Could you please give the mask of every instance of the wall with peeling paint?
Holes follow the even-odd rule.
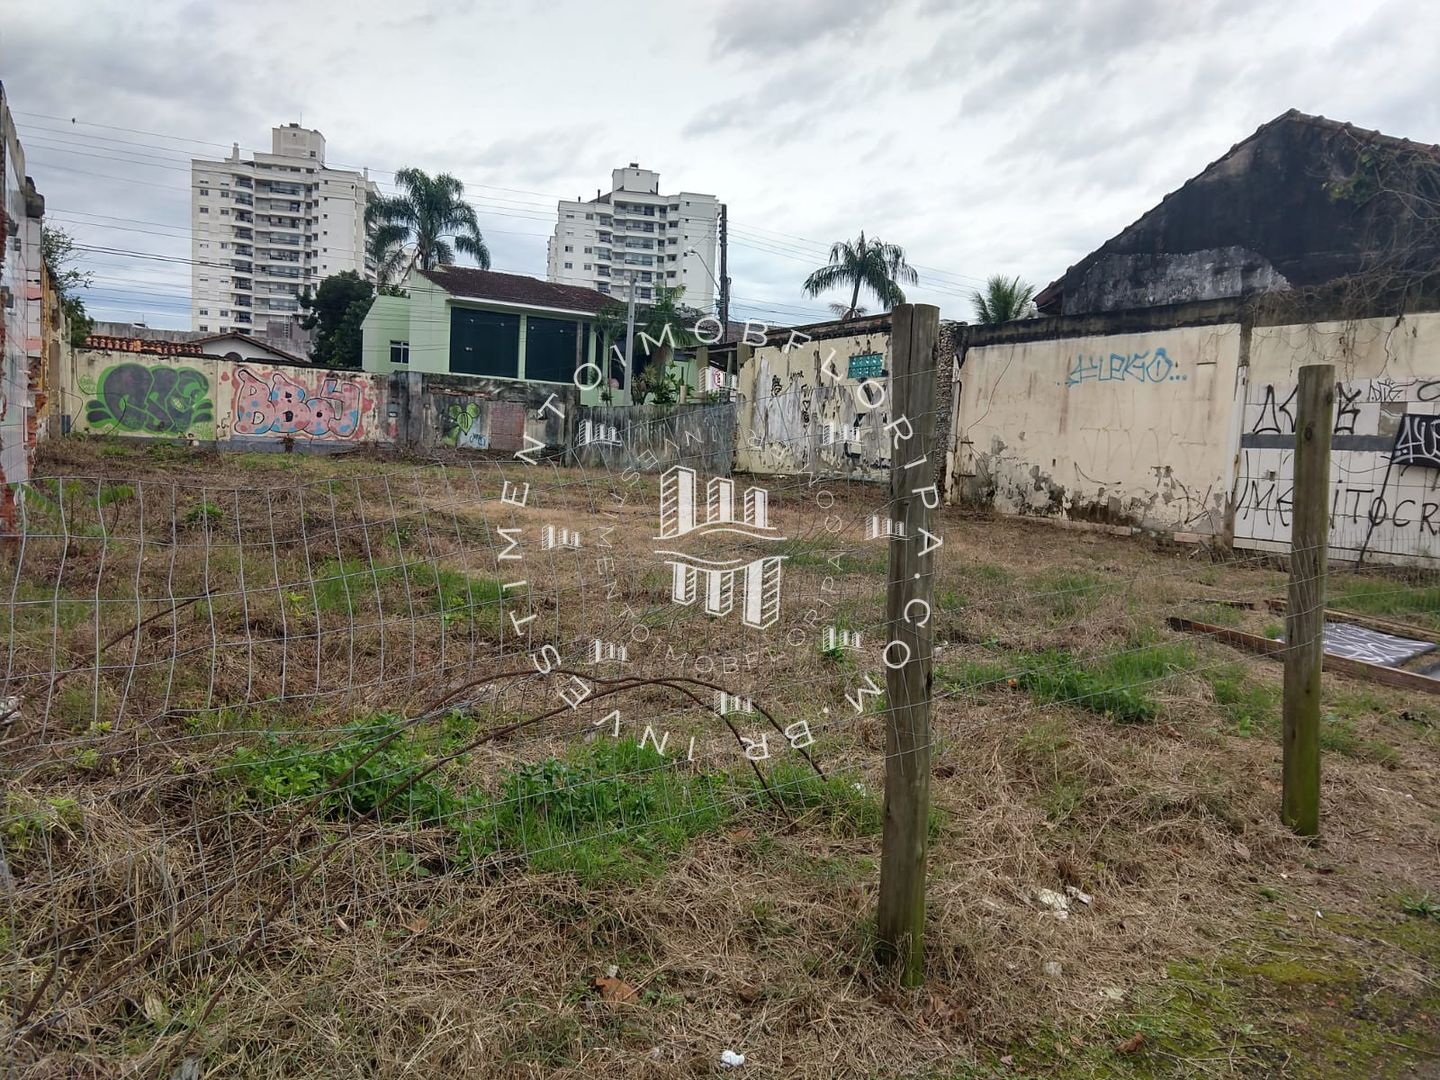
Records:
[[[839,474],[878,481],[889,479],[889,440],[883,426],[889,422],[888,385],[890,338],[887,322],[849,335],[824,337],[786,348],[782,334],[775,343],[756,347],[740,368],[737,387],[739,422],[736,447],[736,470],[761,474]],[[822,376],[822,367],[832,360],[839,379]]]
[[[998,511],[1138,527],[1174,533],[1223,534],[1226,525],[1238,424],[1237,373],[1240,360],[1241,327],[1234,323],[1105,335],[1008,342],[968,348],[962,362],[955,408],[950,498],[991,507]]]
[[[1332,444],[1330,492],[1330,551],[1333,559],[1404,563],[1440,557],[1440,469],[1426,464],[1394,464],[1391,457],[1405,416],[1440,416],[1440,313],[1283,326],[1257,326],[1252,330],[1235,493],[1235,547],[1260,550],[1287,550],[1290,536],[1295,422],[1294,399],[1300,365],[1334,363],[1337,376],[1335,430]]]

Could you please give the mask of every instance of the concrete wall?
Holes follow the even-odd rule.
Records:
[[[606,469],[617,473],[633,468],[643,472],[661,472],[675,464],[683,464],[708,475],[730,476],[736,447],[736,406],[730,403],[665,406],[644,405],[584,409],[573,441],[583,466]]]
[[[433,376],[420,378],[402,373],[390,379],[390,399],[398,412],[409,415],[404,442],[414,447],[471,450],[518,451],[538,444],[554,447],[569,445],[579,407],[579,391],[573,384],[527,383],[510,380]]]
[[[1256,327],[1252,333],[1236,489],[1235,547],[1262,550],[1287,550],[1290,536],[1295,420],[1294,398],[1300,365],[1333,362],[1337,375],[1335,433],[1332,445],[1330,496],[1332,558],[1401,561],[1440,557],[1440,468],[1390,462],[1403,416],[1440,414],[1440,313],[1288,326]]]
[[[739,409],[736,463],[738,471],[771,474],[815,472],[878,480],[888,478],[890,444],[883,425],[889,422],[888,385],[890,338],[887,318],[866,320],[851,333],[822,337],[787,348],[785,333],[776,331],[769,344],[755,347],[740,363],[737,391]],[[822,375],[822,367],[832,360],[838,381]],[[862,388],[867,377],[876,381]]]
[[[171,356],[100,349],[74,349],[60,377],[62,430],[135,437],[277,445],[286,440],[337,449],[394,439],[393,428],[381,405],[384,380],[367,374],[251,362],[238,363],[214,357]]]
[[[991,506],[1001,512],[1093,521],[1177,532],[1222,533],[1233,477],[1240,326],[1230,324],[1119,334],[1003,343],[967,349],[959,375],[951,482],[952,499]]]

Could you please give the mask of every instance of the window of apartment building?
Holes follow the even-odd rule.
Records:
[[[667,271],[666,276],[667,278],[672,279],[677,276],[675,271]]]
[[[639,287],[636,291],[637,298],[646,299],[651,298],[651,289],[647,287]]]
[[[230,314],[229,310],[221,309],[219,313],[222,318],[228,317]]]
[[[574,219],[574,214],[571,212],[566,212],[564,216],[567,219]]]
[[[654,206],[643,206],[643,212],[645,216],[654,216]]]
[[[209,214],[209,208],[203,206],[198,209],[201,214]]]
[[[584,246],[584,254],[591,254],[593,249],[592,250],[592,246]]]
[[[450,372],[496,377],[517,378],[518,371],[520,315],[456,307],[452,309],[449,366]]]
[[[568,245],[568,244],[564,246],[564,252],[573,252],[573,245]]]
[[[409,359],[409,341],[391,340],[389,344],[390,362],[396,365],[408,365]]]
[[[529,316],[527,320],[525,352],[526,360],[525,376],[527,380],[554,382],[567,382],[572,379],[579,361],[579,324],[572,321]]]
[[[651,281],[652,276],[651,272],[647,271],[642,271],[640,274],[640,280],[646,282]]]
[[[564,264],[564,268],[569,269],[573,269],[573,262],[567,261]]]
[[[220,245],[221,250],[228,250],[229,246],[228,242],[221,242]]]
[[[199,327],[199,331],[208,331],[209,329],[208,325],[202,323]]]
[[[587,213],[583,216],[585,216],[585,220],[594,220],[594,213]]]
[[[230,216],[230,208],[223,208],[219,211],[222,216]]]
[[[592,269],[592,263],[584,263],[582,268],[587,271]]]
[[[610,287],[608,283],[604,282],[600,282],[596,284],[597,291],[608,295],[610,292]]]
[[[675,246],[678,242],[678,238],[674,237],[667,238],[667,244],[671,246]]]
[[[210,311],[206,308],[199,308],[199,314],[203,316],[208,316]]]
[[[220,196],[222,199],[226,199],[230,198],[231,194],[229,191],[223,190],[220,192]]]
[[[202,187],[199,190],[199,194],[202,196],[209,196],[209,189]]]

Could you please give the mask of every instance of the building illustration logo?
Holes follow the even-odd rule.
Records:
[[[781,572],[784,556],[764,556],[754,559],[711,560],[670,549],[657,549],[672,570],[672,602],[689,606],[701,600],[706,615],[724,616],[732,611],[738,597],[743,624],[757,629],[765,629],[779,621]],[[740,517],[736,517],[734,481],[717,476],[708,480],[703,503],[697,500],[697,475],[694,469],[676,465],[662,475],[660,489],[660,540],[677,540],[684,537],[728,533],[765,541],[784,541],[768,521],[768,491],[748,486],[742,497]]]

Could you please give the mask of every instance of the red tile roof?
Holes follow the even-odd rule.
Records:
[[[614,302],[613,298],[592,289],[549,282],[527,276],[463,267],[449,267],[441,269],[418,271],[424,276],[454,296],[503,303],[512,303],[558,310],[595,313]]]

